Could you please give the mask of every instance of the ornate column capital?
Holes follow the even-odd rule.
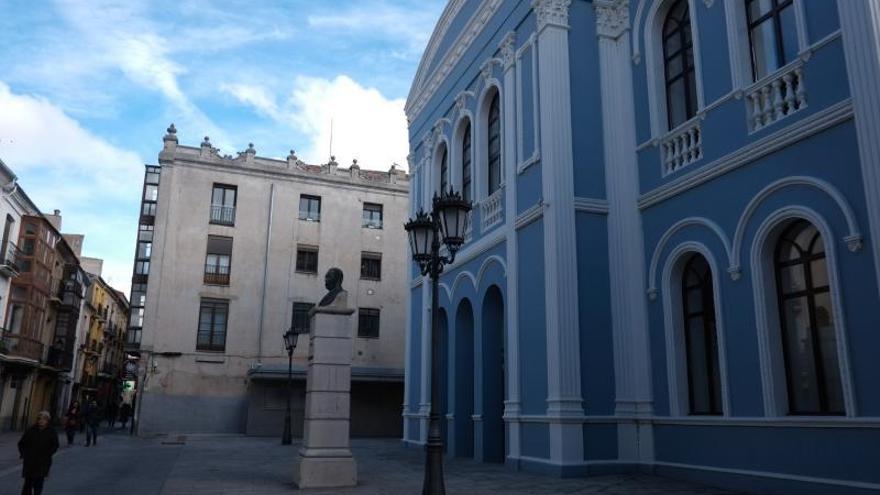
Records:
[[[596,13],[597,31],[597,36],[608,38],[615,40],[630,28],[629,11],[629,0],[594,0],[594,8]]]
[[[539,34],[546,26],[554,26],[568,29],[569,7],[572,0],[532,0],[532,6],[537,18],[537,30]]]
[[[509,31],[499,44],[500,56],[504,70],[513,67],[515,60],[515,51],[516,33],[513,31]]]

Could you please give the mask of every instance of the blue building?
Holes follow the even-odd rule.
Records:
[[[440,279],[442,350],[441,409],[447,454],[567,477],[638,469],[761,493],[868,493],[880,489],[880,242],[880,0],[450,0],[423,55],[406,107],[410,128],[413,212],[430,208],[431,195],[450,184],[474,202],[469,239]],[[406,359],[404,441],[415,446],[425,443],[430,402],[430,284],[413,264]]]

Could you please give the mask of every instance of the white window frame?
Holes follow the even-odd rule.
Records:
[[[701,243],[693,241],[687,241],[678,245],[670,252],[662,272],[662,292],[666,348],[667,375],[670,417],[686,417],[690,415],[689,390],[687,371],[687,358],[682,310],[681,280],[684,266],[692,254],[701,254],[709,265],[712,275],[719,371],[722,405],[722,417],[729,417],[731,408],[729,400],[726,345],[720,284],[722,273],[714,255],[708,247]]]
[[[461,153],[464,139],[464,131],[468,123],[470,124],[471,140],[470,152],[471,158],[470,164],[471,168],[471,187],[470,196],[472,200],[475,198],[474,193],[475,171],[475,158],[474,154],[475,146],[475,131],[473,115],[469,110],[462,110],[459,115],[453,127],[454,131],[452,135],[452,151],[450,163],[451,169],[450,178],[450,182],[459,193],[463,195],[463,181]]]
[[[478,98],[478,108],[476,121],[472,122],[474,135],[472,137],[472,149],[476,160],[472,160],[472,185],[474,192],[473,198],[475,203],[481,202],[489,197],[488,190],[488,119],[489,107],[491,103],[493,90],[498,92],[500,116],[500,133],[502,141],[501,154],[501,184],[500,189],[504,188],[505,180],[504,163],[504,136],[507,131],[504,124],[503,93],[501,83],[492,76],[485,80],[484,86]]]
[[[791,220],[803,219],[815,226],[821,235],[824,243],[836,339],[841,382],[846,417],[851,418],[857,415],[848,349],[848,343],[836,254],[835,235],[823,217],[807,206],[792,205],[777,210],[769,215],[758,227],[751,246],[751,269],[760,362],[765,416],[771,417],[787,417],[789,410],[785,365],[783,356],[777,298],[774,258],[775,248],[781,233]],[[795,415],[791,417],[805,417]]]
[[[728,37],[729,60],[734,91],[746,89],[763,81],[771,78],[790,64],[783,66],[760,80],[754,80],[751,65],[751,51],[744,0],[724,0],[726,24]],[[809,38],[806,23],[806,15],[803,0],[793,0],[793,4],[798,42],[798,52],[801,59],[809,50]]]
[[[644,40],[652,139],[659,139],[674,130],[669,128],[667,114],[664,58],[663,54],[662,35],[663,24],[670,6],[676,0],[655,0],[647,14],[644,35]],[[705,105],[702,72],[699,24],[697,17],[696,0],[686,0],[688,4],[692,34],[697,98],[697,106],[696,115],[676,128],[684,127],[697,118],[704,109]]]

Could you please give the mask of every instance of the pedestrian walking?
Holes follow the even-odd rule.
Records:
[[[112,429],[115,425],[118,413],[119,404],[117,399],[112,399],[108,401],[107,410],[107,416],[108,426]]]
[[[22,495],[41,495],[45,478],[48,476],[52,461],[52,457],[59,447],[58,434],[50,425],[51,414],[46,411],[41,411],[37,416],[36,424],[30,427],[18,442],[18,448],[23,464],[22,476],[24,480],[22,491]]]
[[[97,442],[97,434],[101,419],[101,410],[96,400],[92,397],[86,405],[84,409],[84,417],[86,425],[86,446],[96,446]]]
[[[63,425],[67,436],[67,445],[69,446],[73,445],[75,434],[80,424],[82,411],[78,401],[74,401],[70,406],[62,420]]]
[[[122,429],[126,428],[127,423],[131,415],[132,411],[132,407],[130,403],[124,402],[120,407],[119,419],[122,424]]]

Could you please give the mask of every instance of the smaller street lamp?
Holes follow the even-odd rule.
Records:
[[[283,334],[284,345],[288,353],[289,361],[287,380],[287,392],[286,409],[284,423],[284,429],[282,439],[282,445],[289,445],[292,443],[291,422],[291,393],[292,371],[292,356],[297,344],[299,333],[295,331],[292,326],[288,331]]]
[[[439,293],[439,277],[445,265],[453,263],[457,252],[463,243],[472,204],[450,188],[448,191],[441,191],[441,195],[433,198],[433,207],[430,214],[420,210],[415,217],[405,224],[405,229],[408,233],[414,261],[419,264],[423,276],[430,276],[432,285],[432,312],[431,341],[432,346],[431,371],[431,402],[429,418],[429,430],[426,451],[426,464],[422,495],[441,495],[445,494],[442,466],[443,442],[440,432],[440,421],[438,408],[440,399],[439,381],[440,373]],[[447,248],[448,256],[441,256],[440,251],[441,241]]]

